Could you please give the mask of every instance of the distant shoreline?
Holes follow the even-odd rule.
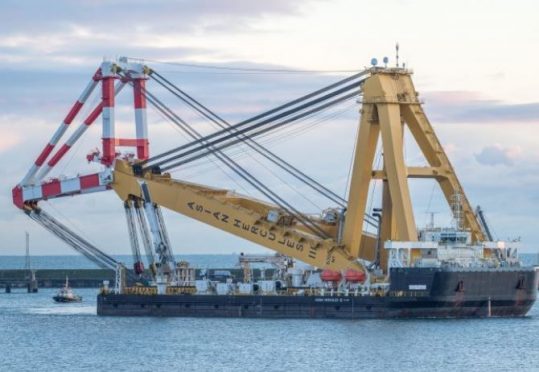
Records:
[[[238,255],[242,252],[236,253],[178,253],[174,255],[177,256],[186,255],[191,256],[225,256]],[[47,255],[41,254],[31,254],[31,257],[66,257],[70,256],[75,257],[83,257],[79,254],[71,253],[69,254],[45,254]],[[3,257],[25,257],[25,254],[0,254],[0,258]],[[121,254],[111,254],[111,256],[117,257],[128,256],[132,255],[129,253],[123,253]],[[253,253],[256,254],[264,254],[262,253]],[[270,255],[272,253],[267,253]]]

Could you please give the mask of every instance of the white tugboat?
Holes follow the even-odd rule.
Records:
[[[65,286],[59,290],[55,296],[53,297],[53,301],[61,303],[68,302],[80,302],[82,301],[82,297],[75,294],[69,286],[68,278],[66,275],[66,279]]]

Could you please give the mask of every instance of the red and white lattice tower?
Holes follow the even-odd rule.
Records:
[[[146,67],[139,63],[128,63],[124,57],[116,61],[107,61],[103,62],[70,110],[61,124],[41,152],[32,166],[21,181],[12,191],[14,204],[21,209],[27,204],[34,204],[42,200],[71,195],[105,190],[109,189],[112,178],[111,168],[116,158],[121,154],[117,151],[117,147],[131,147],[136,148],[136,158],[142,160],[149,158],[149,147],[146,108],[145,85],[148,78]],[[88,160],[98,160],[103,166],[103,170],[97,173],[77,176],[72,178],[46,178],[58,163],[70,150],[92,124],[102,115],[102,151],[88,156]],[[135,116],[135,128],[136,138],[117,138],[115,134],[115,98],[126,85],[133,86],[133,97]],[[54,150],[96,88],[100,83],[101,87],[101,101],[73,132],[63,145],[53,154]]]

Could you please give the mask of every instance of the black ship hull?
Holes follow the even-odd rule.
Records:
[[[244,295],[152,295],[99,294],[97,304],[97,314],[104,316],[226,317],[267,318],[329,318],[352,319],[377,318],[447,318],[470,317],[514,317],[525,316],[533,305],[537,297],[538,273],[532,269],[465,270],[417,269],[392,269],[389,295],[380,296],[336,296]]]

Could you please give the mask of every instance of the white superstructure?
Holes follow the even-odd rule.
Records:
[[[429,227],[419,232],[419,241],[385,241],[384,248],[389,252],[389,267],[450,267],[461,268],[484,267],[515,266],[519,264],[517,252],[518,243],[499,241],[471,244],[471,232],[456,227],[448,228],[441,228]]]

